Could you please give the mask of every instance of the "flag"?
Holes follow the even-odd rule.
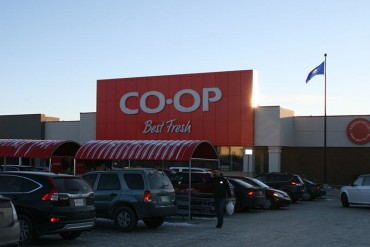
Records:
[[[324,74],[325,66],[323,61],[322,63],[310,72],[307,77],[306,82],[307,84],[309,80],[316,75],[320,74]]]

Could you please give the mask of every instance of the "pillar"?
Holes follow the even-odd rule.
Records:
[[[269,163],[269,167],[268,171],[271,172],[280,172],[281,170],[281,147],[268,147]]]

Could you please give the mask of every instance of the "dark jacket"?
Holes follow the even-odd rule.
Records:
[[[213,189],[213,194],[214,198],[222,198],[228,196],[230,199],[231,195],[231,192],[229,184],[229,183],[222,175],[218,177],[216,176],[211,178],[210,181],[212,185]]]

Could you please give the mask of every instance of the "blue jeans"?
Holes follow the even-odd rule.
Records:
[[[217,225],[222,226],[223,222],[223,218],[226,204],[226,198],[224,197],[222,198],[214,198],[214,202],[216,215],[217,219]]]

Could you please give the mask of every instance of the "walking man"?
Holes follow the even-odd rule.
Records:
[[[231,192],[230,187],[228,182],[223,176],[219,169],[215,169],[212,174],[211,177],[211,181],[213,188],[213,193],[215,208],[217,220],[217,224],[216,226],[217,228],[221,228],[223,224],[223,219],[226,203],[226,198],[230,198],[231,196]]]

